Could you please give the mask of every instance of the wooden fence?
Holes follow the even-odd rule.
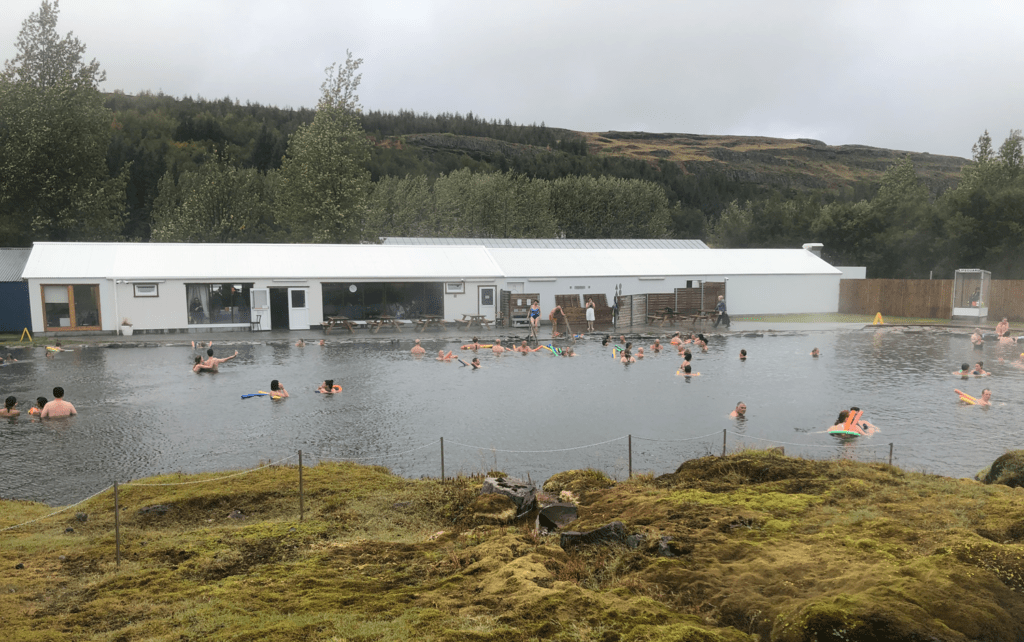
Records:
[[[884,316],[919,318],[950,319],[952,314],[952,280],[850,279],[840,281],[839,313],[872,315],[879,312]],[[988,317],[991,323],[1005,317],[1013,321],[1024,321],[1024,281],[991,281]]]

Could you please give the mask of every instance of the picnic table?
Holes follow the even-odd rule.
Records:
[[[479,327],[490,329],[490,325],[494,322],[487,319],[486,315],[472,314],[463,314],[461,322],[465,323],[464,329],[468,329],[474,325],[481,326]],[[456,321],[457,324],[460,321]]]
[[[690,315],[693,325],[698,321],[707,321],[714,320],[719,314],[716,309],[709,309],[711,310],[701,309],[698,313]]]
[[[372,328],[372,331],[375,335],[382,327],[387,326],[391,327],[401,332],[401,328],[402,322],[396,317],[383,314],[367,321],[368,327]]]
[[[443,330],[445,328],[443,316],[439,315],[422,315],[415,321],[415,325],[422,334],[427,328],[432,326],[437,327]]]
[[[346,327],[353,335],[356,326],[354,322],[347,317],[343,316],[330,316],[321,324],[324,334],[329,334],[332,329],[336,327]]]
[[[658,323],[659,327],[663,327],[666,322],[673,326],[675,325],[676,321],[680,320],[686,317],[686,315],[675,311],[666,309],[661,312],[650,315],[648,315],[648,323],[652,325]]]

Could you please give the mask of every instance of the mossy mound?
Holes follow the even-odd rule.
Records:
[[[517,513],[517,507],[514,501],[507,496],[490,493],[478,496],[468,508],[472,513],[471,521],[475,524],[484,525],[488,524],[495,525],[508,524],[514,519]]]
[[[556,494],[564,490],[568,490],[576,494],[591,490],[609,488],[616,483],[604,473],[593,469],[563,471],[552,476],[543,484],[543,491]]]
[[[981,481],[986,484],[1000,484],[1012,487],[1024,487],[1024,450],[1016,450],[1008,452],[996,459],[982,477]]]
[[[382,642],[471,640],[724,641],[1014,640],[1024,639],[1024,507],[1019,489],[903,472],[885,465],[835,461],[808,461],[748,452],[730,457],[697,459],[658,479],[642,477],[601,488],[580,485],[578,531],[622,520],[635,548],[617,545],[561,550],[557,536],[539,537],[529,525],[478,525],[478,516],[501,514],[509,499],[493,495],[479,498],[480,480],[406,480],[383,469],[327,463],[305,470],[305,520],[299,521],[296,469],[276,466],[214,483],[175,487],[121,487],[122,565],[115,566],[110,492],[85,502],[86,523],[64,513],[0,535],[0,620],[9,639],[98,640],[374,640]],[[46,515],[52,508],[23,502],[0,502],[0,527]],[[152,504],[170,507],[163,515],[137,512]],[[205,476],[168,477],[153,481],[198,481]],[[571,470],[566,484],[593,478]]]

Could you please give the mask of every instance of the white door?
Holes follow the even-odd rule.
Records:
[[[478,286],[478,314],[483,315],[492,321],[495,320],[496,298],[496,286]]]
[[[269,289],[250,289],[250,299],[251,321],[256,322],[259,318],[259,325],[253,328],[260,331],[270,330],[271,326],[271,322],[269,296]]]
[[[303,288],[289,288],[289,330],[310,330],[308,307],[307,302],[307,289]]]

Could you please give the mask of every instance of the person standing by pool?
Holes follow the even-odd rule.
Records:
[[[564,319],[564,312],[559,304],[549,312],[549,320],[552,324],[552,339],[560,336],[557,330],[559,319]]]
[[[279,380],[272,380],[270,384],[271,398],[286,398],[290,396],[284,387],[280,384]]]
[[[726,303],[723,295],[719,295],[716,309],[717,314],[714,322],[713,327],[717,328],[720,322],[724,323],[725,327],[727,328],[732,324],[726,310]]]
[[[40,418],[59,418],[77,415],[77,411],[71,403],[64,401],[63,397],[65,392],[63,388],[59,386],[53,388],[53,393],[54,399],[46,404],[40,414]]]
[[[974,333],[971,337],[971,342],[975,350],[982,350],[983,348],[984,340],[980,328],[975,328]]]
[[[17,401],[15,396],[8,396],[5,401],[5,407],[0,410],[0,417],[16,417],[20,415],[20,411],[16,409]]]
[[[730,417],[737,418],[741,418],[745,417],[745,413],[747,408],[746,404],[740,400],[737,404],[734,410],[730,413]]]
[[[539,301],[534,300],[530,308],[528,317],[531,329],[531,337],[535,337],[539,336],[539,327],[541,311]]]
[[[594,324],[596,317],[596,306],[592,298],[588,298],[586,305],[586,319],[588,326],[588,332],[594,332]]]
[[[425,354],[425,350],[420,344],[420,340],[416,338],[414,345],[410,351],[412,355],[416,356],[420,356]]]

